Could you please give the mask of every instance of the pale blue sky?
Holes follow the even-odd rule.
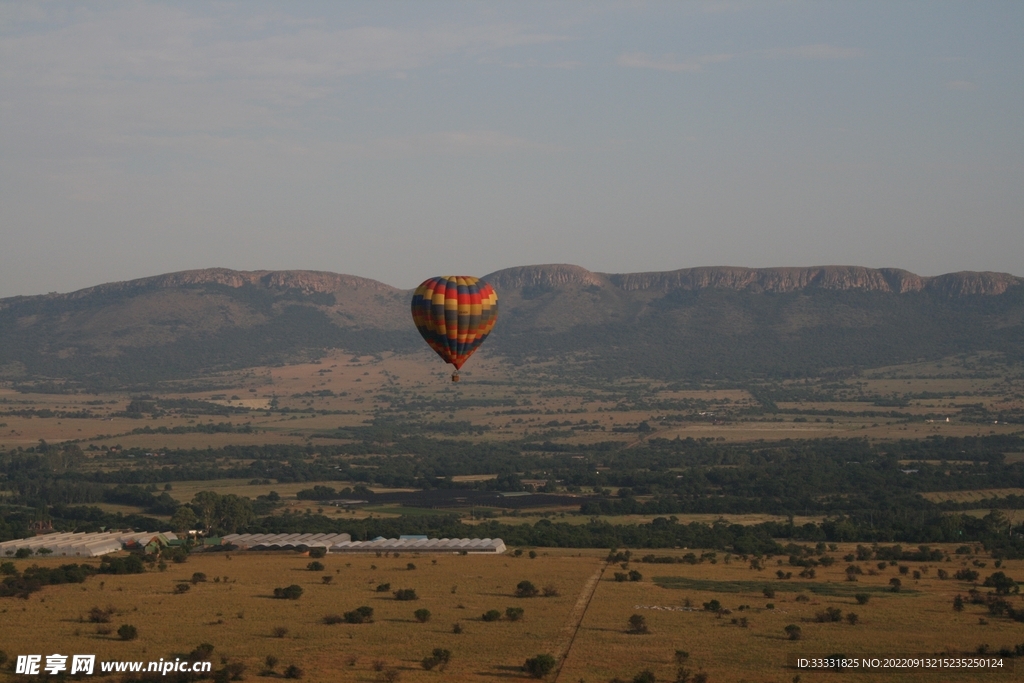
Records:
[[[407,288],[436,273],[477,274],[515,265],[566,262],[609,273],[717,265],[762,267],[840,264],[905,268],[928,276],[958,270],[1024,271],[1024,2],[725,2],[470,2],[0,3],[0,296],[59,291],[190,268],[314,269],[356,274]]]

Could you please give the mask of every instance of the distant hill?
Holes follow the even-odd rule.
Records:
[[[641,375],[671,378],[797,376],[832,368],[864,367],[987,350],[1024,358],[1024,279],[1005,274],[965,272],[925,278],[902,270],[837,266],[759,269],[713,267],[649,273],[602,274],[568,264],[509,268],[484,276],[499,292],[500,316],[486,350],[518,362],[560,360],[562,369],[602,377]],[[411,324],[408,307],[411,293],[370,279],[315,271],[239,271],[206,269],[106,284],[71,293],[0,299],[0,377],[14,380],[65,378],[95,386],[142,385],[211,371],[314,357],[329,347],[361,353],[413,350],[422,343]]]

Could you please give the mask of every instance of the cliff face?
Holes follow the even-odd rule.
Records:
[[[931,291],[954,297],[968,295],[1000,295],[1011,287],[1024,284],[1024,279],[1007,274],[982,272],[961,272],[932,277],[924,277],[899,269],[875,269],[853,266],[830,266],[799,268],[773,268],[757,269],[733,267],[705,267],[663,272],[620,274],[594,273],[580,267],[559,264],[505,269],[488,275],[483,278],[500,289],[516,289],[533,286],[555,287],[568,285],[591,286],[612,286],[627,292],[721,289],[759,293],[789,293],[810,289],[901,293]]]

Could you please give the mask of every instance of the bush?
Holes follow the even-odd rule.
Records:
[[[558,597],[560,594],[559,590],[554,585],[548,584],[542,589],[542,593],[543,597]],[[634,572],[630,572],[630,580],[634,580],[632,576]]]
[[[632,680],[632,683],[656,683],[657,680],[655,675],[652,671],[648,670],[644,670],[636,675]]]
[[[628,619],[629,631],[631,633],[635,633],[639,634],[648,633],[649,629],[645,617],[639,614],[634,614]]]
[[[191,578],[191,583],[194,585],[200,582],[207,582],[207,577],[205,573],[199,572],[194,572]]]
[[[628,574],[624,572],[614,572],[614,582],[626,582],[628,579]]]
[[[318,561],[312,561],[307,564],[307,570],[311,571],[315,571],[319,572],[324,570],[324,564]]]
[[[824,623],[827,622],[839,622],[842,618],[842,612],[840,609],[833,607],[829,607],[825,611],[816,613],[816,621]]]
[[[890,579],[890,591],[896,593],[900,592],[902,585],[901,579],[893,577],[895,578]]]
[[[776,594],[774,589],[770,587],[766,586],[762,591],[765,598],[770,599],[774,599]]]
[[[295,584],[293,584],[284,588],[275,588],[273,592],[274,597],[278,599],[284,599],[297,600],[304,592],[302,588]]]
[[[280,638],[284,638],[288,632],[288,628],[283,626],[278,626],[273,629],[272,632],[273,637]]]
[[[311,558],[317,559],[325,557],[327,553],[327,549],[324,547],[314,547],[310,548],[308,553]]]
[[[328,615],[323,618],[323,623],[328,625],[332,625],[341,623],[345,621],[344,617],[340,615],[335,614],[333,615]]]
[[[859,622],[859,617],[856,613],[850,612],[846,616],[847,622],[851,625],[855,625]]]
[[[175,585],[174,590],[173,588],[175,594],[182,594],[190,590],[191,584],[182,582]]]
[[[333,580],[333,576],[328,575],[324,575],[326,576],[321,577],[321,580],[324,585],[328,585],[331,584]]]
[[[973,570],[964,568],[959,570],[954,574],[954,578],[959,581],[965,581],[972,582],[977,580],[979,576],[978,572]]]
[[[408,563],[407,564],[407,570],[411,571],[416,569],[416,565],[414,563],[410,562]]]
[[[520,607],[507,607],[505,614],[509,621],[518,621],[522,619],[524,614],[524,609]]]
[[[859,593],[854,596],[858,605],[866,605],[870,599],[870,595],[865,593]]]
[[[802,636],[802,632],[800,626],[793,624],[791,624],[786,626],[784,630],[790,640],[800,640]]]
[[[415,589],[400,589],[394,592],[395,599],[401,601],[410,601],[419,599]]]
[[[391,588],[391,583],[385,583],[379,584],[376,588],[376,592],[389,592]]]
[[[373,608],[367,606],[363,606],[349,612],[345,612],[343,616],[346,623],[354,624],[371,623],[373,622],[373,616],[374,612]]]
[[[109,623],[114,612],[115,612],[114,608],[102,609],[98,607],[93,607],[90,611],[88,617],[89,622],[94,623]]]
[[[126,641],[135,640],[138,636],[137,628],[129,624],[125,624],[118,628],[117,634],[121,639]]]
[[[289,679],[301,679],[304,675],[304,671],[298,666],[293,664],[288,666],[283,673],[283,677]]]
[[[415,611],[414,614],[415,619],[420,623],[426,623],[431,618],[431,613],[428,609],[422,608]]]
[[[553,671],[557,663],[554,657],[549,654],[542,654],[526,660],[523,667],[525,671],[533,677],[538,679],[543,678]]]
[[[515,597],[526,598],[538,596],[539,591],[533,583],[525,580],[518,583],[515,592]]]
[[[424,658],[421,662],[422,667],[427,670],[431,670],[437,667],[440,671],[444,671],[451,658],[451,651],[441,648],[435,648],[430,656]]]
[[[501,612],[495,609],[493,609],[486,612],[482,615],[482,620],[486,622],[491,622],[498,621],[501,617]]]
[[[453,624],[452,631],[453,634],[460,634],[463,632],[463,628],[460,623],[457,622]]]

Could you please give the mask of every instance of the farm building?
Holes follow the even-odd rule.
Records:
[[[153,552],[177,537],[172,533],[110,531],[94,533],[73,532],[53,533],[0,543],[0,556],[12,556],[23,547],[34,554],[39,554],[40,549],[44,549],[44,554],[59,556],[95,557],[126,549],[144,549],[148,552]]]
[[[278,534],[230,534],[222,537],[221,542],[226,545],[230,544],[243,549],[262,550],[278,550],[307,549],[313,547],[329,548],[336,543],[350,541],[351,537],[346,533],[333,534],[323,533],[282,533]]]
[[[501,539],[471,539],[467,538],[455,539],[404,538],[396,539],[379,538],[369,541],[346,541],[330,546],[329,553],[393,552],[395,551],[457,553],[464,552],[473,553],[500,554],[506,552],[506,547]]]
[[[377,538],[370,541],[351,541],[350,534],[231,534],[223,537],[222,543],[236,546],[242,549],[259,550],[302,550],[314,547],[324,547],[331,553],[383,552],[403,551],[420,552],[442,552],[453,553],[462,552],[499,554],[505,552],[506,547],[501,539],[430,539],[424,536],[406,536],[396,539]]]

